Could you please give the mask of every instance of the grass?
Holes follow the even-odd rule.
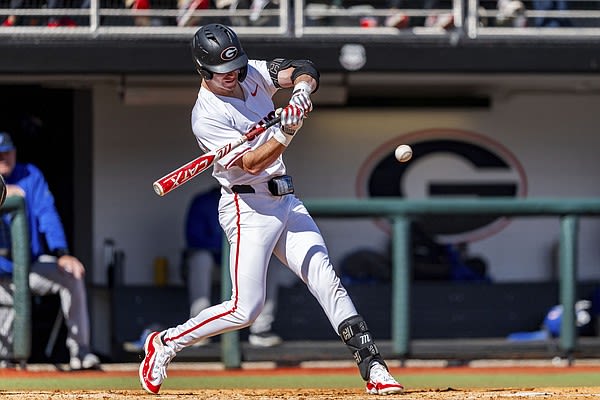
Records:
[[[407,388],[417,389],[472,388],[523,388],[546,387],[578,387],[599,385],[598,372],[538,373],[510,373],[480,373],[458,372],[445,373],[443,368],[440,372],[402,375],[401,371],[394,374]],[[263,376],[171,376],[165,382],[162,388],[176,390],[234,388],[358,388],[363,386],[363,382],[358,375],[336,374],[306,375],[281,375],[269,376],[267,370]],[[107,377],[89,377],[72,374],[59,377],[0,377],[0,390],[134,390],[140,388],[136,373],[132,373],[131,376]]]

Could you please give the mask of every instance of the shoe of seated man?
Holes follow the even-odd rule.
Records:
[[[369,379],[366,385],[366,391],[368,394],[383,395],[398,393],[403,393],[404,387],[395,380],[384,365],[378,362],[374,362],[370,368]]]
[[[272,332],[263,332],[259,333],[250,333],[248,339],[249,343],[253,346],[260,347],[271,347],[276,346],[282,343],[282,338],[276,334]]]
[[[85,370],[93,370],[100,369],[100,365],[101,363],[99,358],[95,354],[91,353],[89,353],[79,356],[75,356],[70,358],[69,366],[72,371]]]
[[[161,338],[161,332],[152,332],[147,338],[144,346],[145,356],[139,368],[139,376],[142,387],[149,393],[154,394],[158,393],[163,382],[167,375],[166,369],[171,360],[175,357],[176,353],[172,348],[164,344]]]
[[[195,348],[209,346],[207,345],[211,344],[211,338],[203,338],[191,345],[191,347]]]

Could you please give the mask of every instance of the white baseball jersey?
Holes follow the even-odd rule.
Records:
[[[216,95],[203,87],[199,91],[198,97],[192,112],[192,129],[201,148],[204,152],[211,151],[237,139],[255,126],[260,121],[271,114],[274,118],[274,106],[272,97],[278,89],[274,85],[269,75],[265,61],[249,60],[247,76],[244,81],[240,83],[246,99],[227,98],[224,102],[221,96]],[[286,174],[285,166],[281,157],[264,171],[257,175],[251,175],[238,168],[232,168],[233,163],[246,152],[263,144],[270,138],[278,127],[274,126],[251,141],[235,149],[216,163],[213,170],[213,175],[222,186],[229,187],[239,184],[250,184],[268,181],[271,177]]]
[[[265,301],[267,267],[273,253],[300,278],[304,281],[323,309],[336,333],[341,322],[357,314],[355,307],[331,265],[325,243],[315,223],[300,200],[294,195],[274,196],[268,191],[267,183],[272,177],[285,174],[286,170],[281,156],[261,173],[255,175],[245,172],[233,163],[245,153],[265,143],[279,127],[273,127],[250,142],[237,148],[215,164],[213,175],[223,187],[219,207],[219,220],[230,245],[230,273],[232,284],[231,299],[203,310],[196,316],[176,327],[168,329],[163,339],[166,344],[178,351],[204,338],[251,325],[260,313]],[[266,116],[274,116],[274,107],[271,97],[277,90],[270,78],[265,61],[250,60],[248,67],[247,77],[241,84],[246,100],[218,96],[204,88],[200,89],[192,114],[193,130],[199,144],[206,151],[218,148],[238,138]],[[255,193],[233,193],[230,188],[234,185],[251,185]]]

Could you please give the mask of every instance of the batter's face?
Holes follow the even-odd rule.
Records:
[[[207,87],[214,93],[218,95],[229,96],[235,96],[239,88],[239,84],[238,80],[239,70],[235,70],[227,73],[214,73],[212,79],[204,81]]]
[[[0,175],[5,177],[9,176],[12,172],[15,166],[16,162],[16,150],[12,150],[5,152],[0,152]]]

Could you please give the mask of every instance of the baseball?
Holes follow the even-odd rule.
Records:
[[[396,159],[400,162],[406,162],[410,160],[412,156],[412,149],[409,145],[403,144],[397,147],[395,151],[395,155]]]

